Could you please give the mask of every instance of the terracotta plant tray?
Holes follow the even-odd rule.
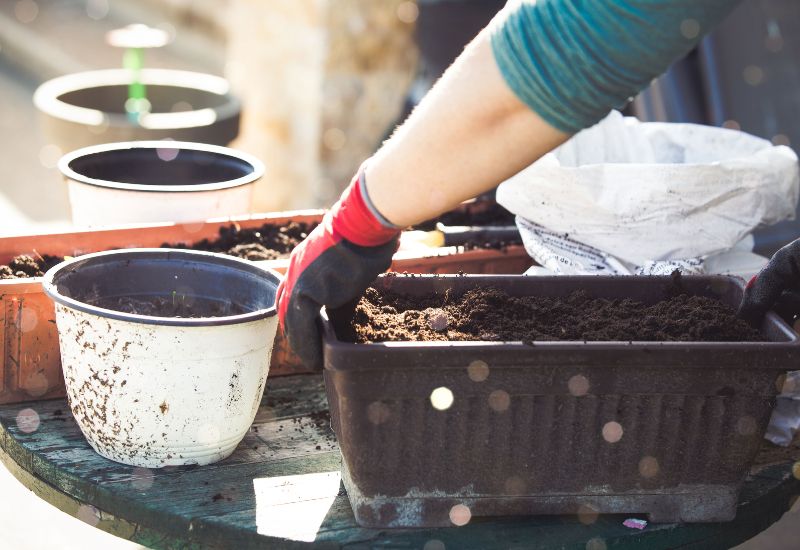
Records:
[[[343,456],[343,478],[358,524],[374,528],[454,525],[471,516],[549,514],[645,513],[654,522],[703,522],[732,520],[741,485],[760,444],[769,419],[780,376],[798,364],[800,345],[797,335],[774,314],[769,314],[761,330],[769,342],[716,343],[592,342],[396,342],[376,344],[350,344],[337,339],[333,324],[348,321],[332,313],[333,322],[325,320],[325,379],[333,425]],[[379,277],[377,286],[413,295],[462,291],[479,285],[497,287],[512,295],[564,296],[579,288],[596,297],[654,302],[663,296],[669,277],[521,277],[517,276],[437,277]],[[738,305],[744,287],[735,279],[707,276],[682,278],[689,293],[716,297],[733,306]],[[433,407],[432,393],[443,386],[453,394],[452,404],[443,411]]]
[[[57,333],[52,302],[43,294],[39,278],[0,280],[0,353],[0,404],[36,399],[62,397],[64,393]],[[212,238],[218,235],[219,228],[235,222],[243,228],[259,227],[266,223],[283,224],[291,221],[318,222],[322,216],[321,210],[290,211],[187,224],[162,223],[114,228],[0,238],[0,264],[8,263],[14,256],[33,253],[68,256],[118,248],[158,247],[165,242],[190,244],[204,238]],[[424,254],[407,252],[400,253],[392,267],[395,271],[413,273],[441,273],[462,271],[466,273],[522,273],[532,262],[522,246],[514,246],[503,250],[478,250],[464,251],[452,247],[432,250]],[[279,336],[276,340],[270,376],[309,371],[286,348],[283,338]],[[282,273],[288,265],[287,259],[258,262]]]

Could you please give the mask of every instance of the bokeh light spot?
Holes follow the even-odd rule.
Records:
[[[193,106],[189,102],[185,101],[178,101],[171,107],[171,112],[187,112],[193,110]]]
[[[90,125],[86,128],[90,131],[89,132],[95,135],[102,135],[108,130],[109,126],[108,118],[104,116],[100,124],[94,125]]]
[[[471,380],[475,382],[483,382],[488,378],[489,374],[489,368],[488,364],[484,361],[480,360],[474,360],[468,365],[467,369],[468,375]]]
[[[488,402],[491,409],[497,412],[503,412],[509,409],[510,403],[510,396],[505,390],[493,390],[488,397]]]
[[[148,99],[142,98],[128,98],[125,102],[124,106],[127,113],[136,114],[144,114],[149,113],[151,109],[151,105]]]
[[[386,404],[379,401],[376,401],[369,404],[367,408],[367,416],[369,421],[374,424],[377,425],[381,424],[387,421],[390,415],[389,407]]]
[[[527,487],[526,482],[521,477],[515,476],[510,476],[504,483],[504,489],[507,494],[512,495],[520,495],[524,493]]]
[[[454,400],[453,392],[448,387],[438,387],[431,392],[430,399],[432,406],[438,410],[446,410],[450,408]]]
[[[741,130],[741,126],[738,121],[734,120],[727,120],[723,122],[722,127],[727,129],[736,130],[738,131]]]
[[[154,474],[149,468],[135,467],[132,473],[134,478],[131,483],[131,484],[136,490],[145,491],[152,487],[154,479]]]
[[[568,388],[571,395],[576,396],[583,396],[587,394],[590,388],[590,384],[588,380],[585,376],[579,374],[571,377],[568,382]]]
[[[449,516],[452,523],[457,526],[463,526],[470,522],[471,516],[471,512],[467,505],[459,504],[452,507],[449,513]]]
[[[84,504],[80,506],[76,515],[77,518],[87,524],[95,527],[99,524],[100,520],[100,513],[98,509],[90,505]]]
[[[86,12],[88,17],[94,20],[99,20],[103,19],[108,15],[109,9],[109,5],[108,0],[87,0],[86,7]]]
[[[35,398],[40,397],[47,393],[50,388],[48,380],[44,373],[40,372],[33,372],[22,382],[22,387],[28,395]]]
[[[640,475],[645,478],[649,479],[654,477],[658,475],[660,468],[658,461],[655,457],[649,456],[644,456],[640,461],[638,467]]]
[[[46,144],[39,150],[39,160],[42,165],[47,168],[55,168],[63,154],[60,148],[54,144]]]
[[[169,162],[176,159],[178,157],[180,150],[177,148],[164,147],[160,147],[156,149],[156,153],[159,159],[165,162]]]
[[[746,83],[752,86],[757,86],[761,84],[764,80],[765,76],[763,69],[761,67],[754,65],[748,65],[743,71],[743,78]]]
[[[38,314],[35,309],[29,308],[24,308],[20,313],[20,318],[19,322],[20,330],[24,333],[30,332],[35,329],[38,324]]]
[[[30,408],[24,408],[16,415],[16,422],[18,429],[24,433],[31,433],[36,431],[40,425],[40,418],[37,412]]]
[[[411,1],[404,1],[397,6],[396,13],[398,18],[401,22],[409,24],[414,23],[417,19],[419,14],[419,10],[415,2]]]
[[[696,19],[687,18],[682,21],[680,25],[680,30],[682,35],[687,39],[691,40],[696,38],[700,34],[701,28],[700,24]]]
[[[596,508],[590,505],[586,504],[581,504],[578,510],[578,518],[581,523],[585,525],[590,525],[596,522],[598,517],[599,513]]]
[[[607,546],[603,538],[596,537],[588,540],[585,546],[586,550],[607,550]]]
[[[38,15],[39,11],[38,4],[32,0],[20,0],[15,3],[14,11],[16,18],[21,22],[26,24],[34,21]]]
[[[602,435],[605,441],[609,443],[616,443],[622,438],[623,434],[623,428],[618,422],[612,421],[605,424],[602,429]]]
[[[741,416],[737,421],[736,425],[736,429],[738,434],[745,437],[752,436],[756,433],[757,427],[757,422],[753,417],[749,416]]]
[[[328,128],[323,135],[323,143],[328,150],[335,151],[341,150],[347,144],[347,138],[345,133],[340,128]]]
[[[216,444],[220,441],[221,435],[220,429],[218,427],[211,424],[204,424],[198,428],[196,435],[197,440],[200,444],[207,445],[212,445]]]
[[[792,471],[793,475],[796,479],[800,480],[800,461],[793,463]]]

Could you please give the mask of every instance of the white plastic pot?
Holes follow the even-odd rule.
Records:
[[[213,253],[159,249],[134,249],[95,253],[67,261],[47,271],[43,281],[45,292],[54,300],[65,381],[70,408],[87,441],[100,455],[125,464],[153,468],[176,465],[207,464],[229,457],[251,426],[264,391],[277,324],[275,296],[280,276],[244,260]],[[247,312],[215,318],[159,317],[109,310],[107,299],[153,297],[176,300],[232,302]]]
[[[83,148],[62,157],[58,165],[67,183],[73,222],[77,225],[92,226],[147,223],[152,222],[194,222],[249,213],[251,208],[253,185],[263,175],[264,165],[254,157],[229,148],[188,142],[143,141],[107,144]]]
[[[135,75],[127,69],[107,69],[69,74],[49,80],[38,87],[34,95],[34,102],[40,113],[45,136],[65,153],[86,146],[121,141],[171,139],[220,145],[228,145],[239,133],[241,105],[237,98],[230,93],[229,83],[223,78],[207,74],[168,69],[143,69],[138,76],[138,81],[144,84],[151,107],[147,114],[133,118],[125,112],[129,86]]]

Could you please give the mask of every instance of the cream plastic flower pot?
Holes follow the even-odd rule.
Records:
[[[109,69],[81,72],[58,77],[39,85],[32,98],[38,110],[46,138],[66,153],[82,147],[105,143],[138,140],[171,139],[220,145],[228,145],[239,133],[241,106],[239,100],[230,93],[229,83],[223,78],[207,74],[169,69],[147,68],[139,73],[137,80],[145,86],[150,109],[146,114],[131,119],[125,108],[134,74],[126,69]]]
[[[263,175],[264,165],[254,157],[229,148],[196,143],[164,141],[142,141],[106,144],[79,149],[61,158],[59,168],[67,182],[73,222],[77,225],[92,226],[158,222],[193,222],[249,213],[251,208],[253,185]]]
[[[61,263],[47,272],[42,285],[54,302],[68,400],[75,419],[91,446],[104,457],[130,465],[153,468],[176,465],[209,464],[229,456],[251,426],[265,387],[277,322],[274,300],[281,276],[240,259],[213,253],[163,249],[129,249],[91,254]],[[157,298],[165,308],[190,306],[198,313],[222,316],[170,317],[144,314]],[[133,314],[110,309],[125,302]]]

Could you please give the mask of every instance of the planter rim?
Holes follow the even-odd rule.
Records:
[[[259,267],[251,262],[235,257],[211,252],[175,249],[149,248],[106,251],[88,254],[67,260],[53,267],[45,273],[41,281],[44,292],[55,302],[72,309],[106,318],[142,324],[165,326],[188,327],[218,326],[238,324],[260,320],[276,315],[277,311],[275,303],[271,307],[242,314],[219,317],[186,318],[176,317],[163,317],[126,313],[92,305],[64,295],[59,291],[54,279],[64,270],[80,267],[80,264],[101,263],[106,259],[161,259],[165,260],[176,259],[221,265],[270,279],[275,283],[277,297],[277,287],[282,280],[282,276],[272,270]]]
[[[773,325],[784,333],[786,341],[747,342],[719,342],[601,341],[537,341],[530,343],[519,341],[399,341],[362,344],[343,341],[338,338],[327,311],[324,307],[321,312],[323,328],[323,346],[328,353],[346,354],[350,357],[390,350],[405,357],[411,361],[423,352],[451,355],[458,351],[505,353],[521,354],[527,356],[531,354],[572,354],[586,352],[626,353],[635,354],[645,352],[652,356],[659,352],[670,354],[689,351],[716,354],[727,352],[738,353],[759,353],[767,350],[791,352],[793,357],[800,357],[800,337],[775,313],[769,312],[765,318],[765,322]],[[492,281],[517,279],[543,281],[550,279],[561,281],[569,279],[576,281],[621,280],[633,277],[668,282],[671,276],[618,276],[568,275],[531,277],[522,275],[478,275],[436,274],[408,275],[390,274],[391,277],[428,280],[437,279],[468,279],[486,282],[489,287]],[[385,365],[379,362],[362,361],[357,364],[346,363],[334,364],[326,360],[324,366],[327,371],[342,372],[385,369]],[[684,275],[683,278],[730,281],[743,289],[743,281],[733,277],[718,275]],[[755,367],[751,365],[747,368],[765,368],[773,370],[786,370],[785,364],[778,367],[762,365]],[[430,368],[428,362],[420,365],[408,363],[405,368]],[[610,363],[593,364],[591,368],[609,368]],[[377,280],[384,279],[388,275],[382,274]],[[459,364],[450,368],[464,368]],[[695,364],[684,368],[697,368]],[[530,368],[521,364],[522,368]]]
[[[53,117],[88,126],[100,126],[105,124],[116,127],[140,126],[151,130],[168,129],[180,129],[207,126],[218,120],[228,119],[237,116],[241,109],[240,101],[230,93],[230,86],[227,80],[218,76],[196,72],[168,69],[144,69],[140,71],[140,81],[146,86],[170,86],[180,88],[192,88],[216,95],[226,97],[226,102],[219,106],[172,113],[151,113],[144,116],[136,123],[132,123],[125,113],[112,113],[70,104],[58,98],[64,94],[83,89],[129,84],[132,79],[130,69],[106,69],[68,74],[52,79],[41,84],[34,93],[33,100],[36,107],[41,111]]]
[[[221,190],[237,187],[255,182],[263,176],[265,169],[264,164],[257,158],[241,151],[226,147],[201,143],[165,140],[118,142],[90,146],[75,150],[61,157],[58,163],[58,168],[64,177],[77,182],[95,186],[113,189],[142,192],[167,193],[200,192]],[[136,184],[97,179],[88,177],[80,174],[70,167],[70,163],[80,157],[112,151],[129,150],[132,149],[177,149],[213,153],[239,159],[251,165],[254,170],[249,174],[229,181],[191,185],[158,185]]]

